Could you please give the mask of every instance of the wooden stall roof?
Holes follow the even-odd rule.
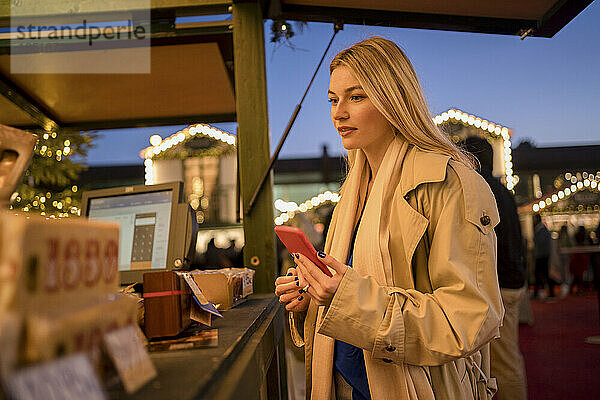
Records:
[[[522,35],[527,31],[529,36],[551,37],[578,15],[593,0],[511,0],[497,1],[463,0],[446,1],[432,0],[315,0],[281,0],[281,16],[285,19],[328,22],[338,21],[349,24],[402,27],[514,35]]]
[[[39,21],[44,25],[51,24],[81,23],[81,19],[107,21],[116,13],[135,16],[144,11],[151,17],[151,30],[150,73],[63,74],[41,73],[11,73],[11,53],[9,33],[0,34],[0,123],[25,129],[40,127],[47,129],[66,128],[84,130],[184,124],[199,122],[236,121],[235,91],[234,87],[231,0],[169,0],[135,1],[107,0],[100,2],[69,0],[56,0],[50,5],[42,3],[30,13],[24,12],[20,18],[11,18],[8,1],[0,0],[0,27],[6,28],[17,25],[19,21]],[[35,63],[56,63],[68,53],[70,62],[82,61],[89,64],[97,56],[103,53],[125,64],[131,61],[135,43],[124,41],[117,44],[101,43],[94,51],[76,45],[51,48],[42,52],[15,56],[28,57]],[[177,17],[210,16],[201,22],[178,22]],[[151,5],[151,9],[139,8],[145,5]]]
[[[233,21],[221,15],[231,13],[232,0],[151,0],[151,74],[11,74],[9,40],[0,38],[0,123],[25,129],[37,127],[46,128],[99,129],[230,121],[236,121],[235,92],[233,70]],[[590,4],[592,0],[507,0],[502,2],[467,0],[444,1],[424,0],[259,0],[264,17],[275,19],[330,22],[503,34],[551,37]],[[59,24],[61,18],[94,15],[118,11],[136,13],[129,2],[110,0],[95,2],[72,0],[55,0],[49,8],[43,2],[25,17],[54,18]],[[226,20],[195,23],[176,23],[176,17],[217,15]],[[11,18],[8,0],[0,0],[0,27],[10,27]],[[47,63],[61,56],[61,51],[37,54]],[[122,54],[126,63],[128,49],[123,47],[105,50]],[[91,51],[79,49],[79,57],[91,57]]]
[[[172,123],[186,123],[200,121],[235,121],[235,101],[232,82],[218,45],[214,42],[152,47],[151,55],[151,74],[10,74],[10,55],[0,56],[0,73],[11,78],[12,84],[27,95],[34,102],[47,110],[62,127],[77,127],[81,129],[103,127],[107,128]],[[32,117],[2,97],[0,101],[0,121],[6,125],[24,127],[35,125]],[[47,63],[63,54],[59,52],[42,54]],[[121,60],[127,60],[128,49],[114,49],[109,52],[123,53]],[[93,50],[76,53],[78,57],[93,57]]]

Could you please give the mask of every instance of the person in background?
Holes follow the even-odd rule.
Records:
[[[539,297],[539,289],[544,290],[547,284],[549,291],[548,299],[554,299],[554,283],[549,276],[549,260],[551,252],[552,241],[551,234],[542,221],[541,216],[537,213],[533,215],[534,227],[534,244],[535,266],[535,283],[534,298]]]
[[[500,217],[500,222],[495,228],[497,239],[497,252],[498,258],[497,267],[500,290],[505,309],[503,325],[500,329],[500,338],[491,342],[491,374],[497,379],[498,391],[495,398],[499,400],[519,400],[527,398],[526,378],[524,360],[519,348],[519,305],[526,292],[526,284],[525,271],[522,249],[522,236],[519,218],[513,195],[497,178],[492,175],[493,165],[493,148],[484,138],[470,137],[463,142],[463,147],[474,155],[480,162],[480,173],[490,187],[495,197]]]
[[[581,294],[584,285],[583,279],[583,275],[589,266],[590,260],[589,254],[585,253],[572,253],[570,259],[570,271],[573,277],[571,288],[571,293],[577,294]],[[591,245],[590,239],[587,234],[586,230],[584,226],[579,226],[574,236],[574,246],[582,246]]]
[[[599,303],[599,311],[600,309],[600,250],[591,254],[590,259],[591,257],[591,262],[593,273],[593,279],[594,287],[597,292],[598,299]],[[593,245],[600,246],[600,222],[595,231],[595,236]]]
[[[561,250],[572,247],[572,243],[571,238],[568,232],[568,228],[566,224],[562,225],[559,233],[559,237],[557,241],[558,248],[559,254],[560,266],[560,270],[562,281],[560,293],[561,298],[565,297],[568,293],[570,289],[570,283],[572,278],[569,269],[569,265],[570,255],[566,253],[562,253]]]

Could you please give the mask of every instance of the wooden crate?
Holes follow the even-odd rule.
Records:
[[[144,303],[145,317],[144,330],[147,337],[152,338],[170,336],[174,336],[180,333],[188,327],[190,323],[190,291],[187,285],[182,278],[172,271],[159,271],[155,272],[148,272],[143,275],[144,295]]]

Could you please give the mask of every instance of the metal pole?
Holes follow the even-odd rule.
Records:
[[[268,166],[262,175],[260,182],[255,189],[251,198],[245,210],[244,216],[250,214],[257,198],[274,164],[277,159],[283,145],[298,115],[304,100],[329,49],[333,41],[339,30],[343,29],[343,25],[337,22],[334,26],[334,32],[319,62],[307,87],[299,103],[295,108],[293,113],[290,119],[275,151],[271,158]]]

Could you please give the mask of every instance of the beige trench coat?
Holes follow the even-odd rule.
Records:
[[[489,376],[489,342],[496,337],[504,314],[496,272],[496,237],[493,229],[499,218],[493,195],[484,180],[474,171],[442,155],[422,151],[411,146],[404,158],[399,183],[395,191],[391,208],[389,249],[393,268],[393,286],[381,286],[370,276],[363,276],[354,268],[349,269],[343,278],[329,307],[318,306],[312,302],[305,313],[289,313],[293,341],[297,346],[305,345],[307,398],[311,398],[311,388],[317,385],[330,385],[332,389],[327,395],[312,394],[312,398],[335,399],[334,385],[327,370],[313,373],[313,365],[331,370],[332,360],[313,353],[314,336],[320,334],[363,348],[372,399],[398,399],[397,385],[400,380],[410,381],[412,397],[443,399],[489,399],[495,391],[495,380]]]

